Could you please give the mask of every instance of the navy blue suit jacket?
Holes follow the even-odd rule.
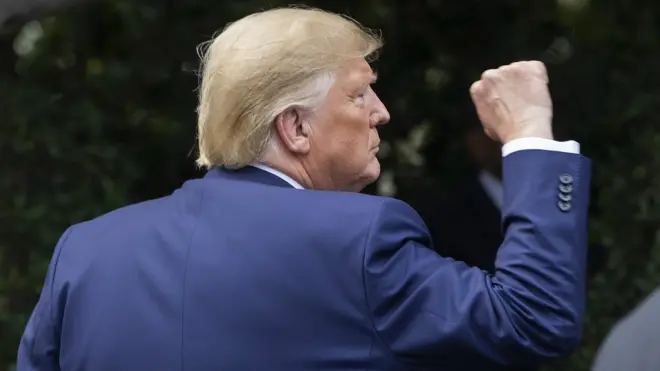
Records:
[[[529,366],[568,353],[579,344],[585,297],[586,222],[590,176],[589,160],[579,155],[535,150],[515,152],[504,159],[505,204],[502,217],[507,236],[498,254],[494,275],[438,255],[433,249],[427,229],[417,213],[405,203],[394,199],[353,193],[296,190],[274,175],[251,167],[237,171],[213,169],[202,179],[190,180],[170,196],[130,206],[69,228],[56,246],[42,294],[26,328],[18,354],[18,371],[164,371],[435,370],[496,370],[501,366]]]

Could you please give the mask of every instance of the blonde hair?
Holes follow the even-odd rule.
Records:
[[[310,111],[323,100],[332,83],[332,75],[343,63],[356,58],[373,58],[382,45],[381,37],[350,18],[321,10],[308,8],[279,8],[249,15],[229,25],[206,46],[202,56],[202,66],[198,113],[198,136],[199,154],[197,165],[204,167],[220,166],[234,168],[246,166],[258,160],[268,144],[276,117],[290,107],[299,107]]]

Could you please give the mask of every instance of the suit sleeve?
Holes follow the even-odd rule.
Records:
[[[56,295],[53,291],[53,283],[57,267],[57,263],[62,249],[70,233],[70,227],[63,235],[56,246],[47,273],[40,297],[29,319],[20,342],[17,359],[16,371],[59,371],[59,325],[55,315]]]
[[[457,363],[477,369],[494,364],[519,367],[536,366],[546,360],[566,355],[576,348],[580,341],[585,298],[585,281],[587,238],[587,217],[590,177],[590,161],[580,155],[548,151],[528,150],[509,154],[503,162],[504,193],[503,222],[506,236],[497,256],[493,275],[439,255],[433,251],[427,229],[418,214],[404,202],[389,199],[383,202],[381,209],[371,225],[365,251],[364,272],[365,289],[375,331],[394,354],[413,367],[424,369]]]

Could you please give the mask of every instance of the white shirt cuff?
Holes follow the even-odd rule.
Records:
[[[502,146],[502,156],[504,157],[515,152],[525,150],[540,150],[561,152],[575,154],[580,154],[580,146],[578,142],[574,141],[567,141],[561,142],[542,138],[531,137],[527,138],[521,138],[513,140]]]

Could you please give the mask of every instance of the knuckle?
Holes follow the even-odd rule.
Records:
[[[537,67],[538,74],[542,76],[547,76],[547,70],[546,66],[542,62],[538,62]]]
[[[546,67],[544,63],[539,61],[527,61],[525,62],[524,63],[524,68],[525,70],[536,74],[540,74],[542,75],[546,74]]]
[[[518,62],[511,63],[508,67],[513,70],[517,70],[525,67],[526,62],[522,61],[516,61]]]
[[[519,68],[519,66],[515,64],[509,64],[511,65],[507,65],[500,67],[500,70],[505,74],[510,74],[515,71]]]
[[[543,62],[539,61],[530,61],[529,64],[540,71],[544,71],[546,68],[545,64]]]
[[[474,94],[478,92],[481,88],[481,82],[479,81],[475,81],[470,87],[470,92]]]
[[[499,74],[498,70],[490,69],[488,70],[486,70],[482,75],[482,79],[487,80],[494,81],[500,78],[500,72]]]

